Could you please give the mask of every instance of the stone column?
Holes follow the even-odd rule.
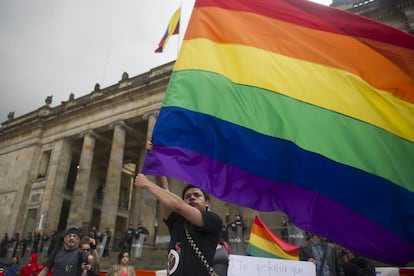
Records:
[[[135,193],[137,206],[136,208],[139,212],[133,215],[136,219],[149,229],[153,229],[153,231],[150,231],[149,240],[152,240],[155,246],[155,240],[158,234],[165,232],[164,231],[160,231],[160,227],[163,228],[162,218],[160,217],[159,206],[158,200],[152,195],[146,191],[138,190],[136,194]],[[159,109],[147,112],[143,115],[143,119],[148,121],[147,132],[146,139],[151,141],[154,127],[159,114]],[[143,163],[146,152],[145,143],[144,147],[141,151],[139,163],[137,163],[137,166],[141,167]]]
[[[54,145],[50,160],[48,171],[47,179],[40,209],[40,213],[46,215],[45,232],[48,233],[53,230],[56,230],[58,226],[63,199],[62,194],[65,187],[72,157],[72,140],[64,138],[58,141]]]
[[[143,222],[143,215],[141,203],[142,201],[142,191],[138,190],[135,186],[135,177],[132,189],[131,200],[131,205],[129,211],[129,224],[137,225],[141,222]],[[136,175],[140,172],[142,164],[143,157],[145,154],[145,146],[143,146],[140,150],[139,152],[140,160],[136,160],[136,164],[135,175]],[[149,230],[148,225],[145,225]]]
[[[113,138],[107,174],[105,186],[104,191],[104,197],[101,212],[101,220],[100,224],[99,229],[104,229],[108,226],[114,234],[115,225],[117,216],[119,196],[122,172],[123,161],[126,132],[122,122],[118,122],[110,126],[110,127],[114,129]]]
[[[96,139],[95,135],[93,131],[89,131],[81,134],[83,137],[83,144],[80,158],[78,171],[71,202],[70,212],[69,213],[68,220],[71,225],[69,226],[81,227],[88,217],[86,213],[86,202],[91,199],[88,199],[88,193],[90,185],[90,178],[93,161],[94,151],[95,147]]]
[[[151,140],[153,131],[157,118],[159,114],[159,110],[151,110],[143,115],[143,119],[148,121],[147,136],[147,140]]]

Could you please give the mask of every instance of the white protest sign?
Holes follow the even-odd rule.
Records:
[[[376,275],[387,276],[399,276],[399,268],[397,267],[375,267]]]
[[[237,255],[230,255],[229,259],[228,276],[316,276],[315,265],[311,262],[297,261],[287,260],[268,258],[245,256]]]

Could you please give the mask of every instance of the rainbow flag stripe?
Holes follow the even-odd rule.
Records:
[[[299,246],[294,245],[287,242],[273,233],[263,222],[258,216],[255,216],[251,231],[250,236],[249,242],[247,250],[247,255],[259,257],[275,258],[293,260],[299,260]]]
[[[297,0],[197,0],[184,39],[153,134],[154,150],[147,155],[144,173],[171,176],[197,185],[225,201],[262,211],[284,211],[299,228],[316,233],[366,257],[393,265],[404,265],[414,259],[414,37],[399,30],[360,16],[307,1]]]

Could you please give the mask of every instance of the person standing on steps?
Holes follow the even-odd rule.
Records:
[[[310,237],[306,245],[300,247],[299,256],[299,261],[309,261],[315,263],[316,273],[317,276],[345,276],[342,266],[342,260],[340,255],[333,244],[323,239],[319,236],[313,233],[309,233]]]
[[[128,250],[121,250],[121,251],[118,256],[118,264],[116,264],[112,265],[110,269],[107,273],[106,276],[135,276],[136,274],[134,267],[131,265],[129,265],[130,255]]]
[[[63,244],[63,248],[58,248],[53,251],[47,259],[45,266],[39,274],[39,276],[44,276],[48,275],[48,272],[51,271],[53,276],[79,276],[81,273],[81,271],[87,269],[85,264],[92,264],[94,260],[92,256],[86,251],[81,250],[79,247],[80,232],[79,228],[73,227],[65,231]]]

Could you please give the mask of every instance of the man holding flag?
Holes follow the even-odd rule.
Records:
[[[195,186],[188,184],[183,190],[181,198],[169,191],[168,179],[164,176],[156,176],[156,184],[148,180],[144,174],[138,174],[135,180],[135,184],[137,188],[145,190],[152,194],[160,201],[162,216],[168,227],[171,237],[169,245],[168,262],[167,274],[173,276],[196,275],[216,275],[213,268],[213,260],[219,240],[223,223],[220,217],[215,213],[208,211],[210,200],[209,194]],[[152,150],[152,143],[148,142],[149,155]]]

